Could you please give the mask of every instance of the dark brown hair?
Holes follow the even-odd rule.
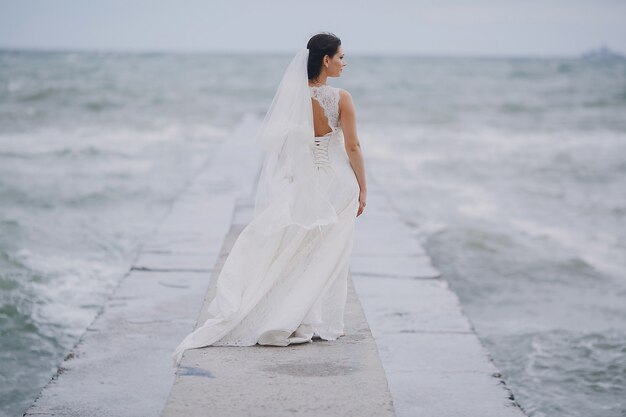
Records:
[[[307,67],[308,75],[308,79],[311,80],[317,78],[321,72],[321,68],[324,56],[329,55],[330,59],[337,53],[338,49],[341,44],[341,40],[335,35],[329,32],[322,32],[311,37],[307,44],[307,49],[309,49],[309,54]]]

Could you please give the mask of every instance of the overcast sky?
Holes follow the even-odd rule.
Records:
[[[484,55],[575,55],[603,45],[621,53],[626,53],[626,0],[475,0],[455,1],[443,0],[415,1],[403,0],[317,1],[227,0],[218,2],[207,0],[124,0],[0,0],[0,48],[84,49],[109,50],[275,52],[291,52],[306,45],[307,38],[320,31],[330,31],[340,36],[345,53],[390,54]]]

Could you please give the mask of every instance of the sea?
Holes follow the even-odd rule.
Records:
[[[523,410],[531,417],[626,417],[626,60],[573,57],[478,57],[351,55],[346,48],[346,66],[340,78],[329,78],[327,83],[350,91],[356,107],[358,132],[369,177],[385,187],[395,209],[411,227],[462,304],[463,309]],[[0,50],[0,416],[20,416],[29,407],[128,270],[140,246],[190,179],[203,168],[213,153],[246,117],[264,117],[291,54]]]

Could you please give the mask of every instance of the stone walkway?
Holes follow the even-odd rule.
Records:
[[[183,192],[108,301],[29,410],[26,416],[280,416],[293,415],[360,416],[523,417],[463,312],[457,298],[426,255],[408,225],[400,221],[383,189],[368,170],[368,203],[366,213],[357,219],[346,319],[346,335],[333,342],[320,341],[284,347],[210,347],[188,350],[175,374],[171,357],[174,348],[203,318],[214,291],[214,281],[234,241],[252,215],[254,187],[260,165],[260,155],[252,140],[257,122],[248,120],[221,146],[208,165]]]
[[[173,387],[162,415],[164,417],[187,416],[219,416],[223,417],[258,416],[276,417],[287,416],[352,416],[356,417],[379,416],[394,416],[393,403],[376,345],[350,278],[345,317],[346,335],[334,341],[325,341],[317,339],[310,343],[279,347],[258,345],[251,347],[221,347],[215,346],[189,350],[185,352]],[[232,245],[245,224],[234,224],[225,241],[218,268],[213,272],[212,285],[207,295],[199,323],[204,322],[206,309],[215,292],[215,281]]]

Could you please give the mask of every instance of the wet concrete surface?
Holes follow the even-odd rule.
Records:
[[[170,360],[174,348],[197,324],[214,291],[214,279],[235,239],[252,215],[254,188],[261,157],[251,140],[256,125],[245,124],[219,149],[202,172],[190,182],[143,248],[137,260],[25,416],[278,416],[289,415],[366,416],[519,417],[523,416],[469,323],[458,300],[416,239],[413,230],[397,216],[383,185],[375,183],[375,173],[368,171],[368,203],[366,213],[357,220],[345,319],[346,335],[333,342],[316,339],[311,343],[287,346],[213,347],[188,350],[175,374]]]

